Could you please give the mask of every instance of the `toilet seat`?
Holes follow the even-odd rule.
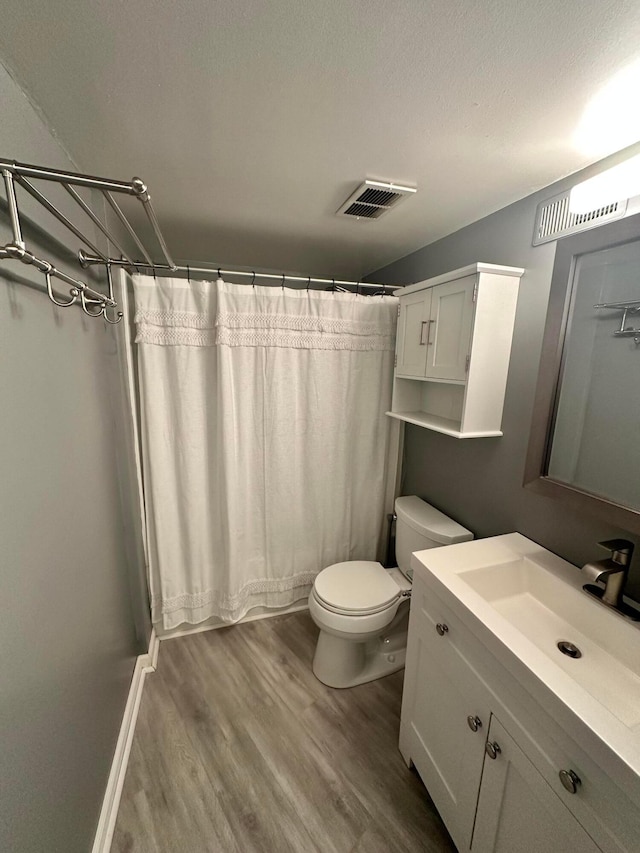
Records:
[[[381,612],[396,604],[401,594],[401,588],[379,562],[369,561],[349,561],[331,565],[320,572],[316,578],[313,587],[313,593],[318,603],[332,612],[349,616],[364,616]]]

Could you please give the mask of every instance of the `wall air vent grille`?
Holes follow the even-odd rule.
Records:
[[[417,189],[393,184],[367,180],[343,203],[337,212],[337,215],[353,217],[359,219],[378,219],[400,201],[414,194]]]
[[[609,221],[620,218],[625,214],[627,206],[626,200],[613,203],[586,213],[577,214],[569,212],[569,204],[570,190],[539,204],[536,213],[534,232],[532,242],[534,246],[561,238],[568,235],[592,228]]]

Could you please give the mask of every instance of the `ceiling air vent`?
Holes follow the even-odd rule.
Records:
[[[569,203],[570,191],[561,194],[539,204],[536,213],[533,241],[534,246],[595,227],[608,221],[620,218],[626,213],[627,200],[615,202],[589,212],[577,214],[569,212]]]
[[[394,207],[403,199],[417,192],[416,188],[409,187],[388,183],[366,180],[341,206],[337,212],[337,215],[352,217],[358,219],[377,219]]]

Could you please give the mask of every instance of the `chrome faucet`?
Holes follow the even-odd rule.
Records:
[[[612,539],[597,544],[610,552],[610,556],[599,561],[589,562],[583,566],[582,570],[593,583],[585,584],[582,589],[600,600],[606,605],[635,620],[640,620],[640,612],[626,604],[623,600],[624,588],[634,548],[633,543],[623,539]],[[593,585],[599,581],[604,581],[604,587]]]

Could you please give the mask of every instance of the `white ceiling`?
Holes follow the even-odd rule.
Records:
[[[80,0],[5,0],[0,37],[0,56],[42,111],[83,170],[125,180],[137,173],[148,183],[171,249],[177,258],[357,278],[596,160],[596,154],[579,150],[573,138],[585,106],[614,73],[640,57],[640,5],[637,1],[479,0],[203,0],[108,2]],[[418,193],[379,221],[354,221],[334,216],[341,202],[367,177],[419,186]],[[20,160],[20,151],[1,151],[2,155]]]

